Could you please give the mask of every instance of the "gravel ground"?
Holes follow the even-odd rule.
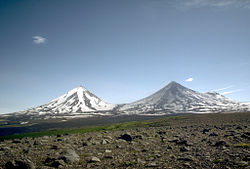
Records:
[[[151,126],[122,130],[107,131],[78,134],[70,134],[54,136],[47,136],[36,138],[27,138],[11,140],[6,140],[0,143],[0,168],[39,168],[43,169],[52,168],[128,168],[223,168],[227,169],[234,168],[250,168],[249,162],[250,160],[250,113],[234,113],[232,114],[216,114],[192,115],[168,118],[154,122]]]

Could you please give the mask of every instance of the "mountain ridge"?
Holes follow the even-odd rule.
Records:
[[[85,113],[86,115],[90,112],[101,111],[105,111],[112,110],[115,106],[115,104],[111,104],[106,102],[95,95],[82,86],[79,86],[69,91],[65,94],[54,99],[48,103],[37,107],[31,108],[27,110],[16,112],[16,114],[35,115],[61,115],[80,114]]]
[[[154,114],[154,110],[156,113],[163,112],[179,113],[183,112],[190,113],[207,113],[229,111],[245,111],[250,108],[246,107],[248,106],[243,105],[238,102],[231,100],[220,94],[215,92],[211,92],[201,93],[185,87],[174,81],[172,81],[167,85],[149,96],[134,102],[127,104],[120,108],[121,111],[124,111],[129,114],[135,112],[139,113]]]
[[[161,115],[171,113],[216,113],[230,111],[228,112],[249,111],[250,109],[250,104],[245,104],[231,100],[220,94],[215,92],[211,92],[201,93],[188,88],[172,80],[171,82],[159,90],[149,96],[133,102],[125,104],[114,104],[108,103],[89,91],[84,86],[79,86],[69,91],[65,94],[49,102],[49,103],[22,111],[13,113],[14,115],[19,116],[23,115],[28,117],[48,119],[49,118],[67,118],[86,117],[100,115],[124,115],[128,114],[149,115]]]

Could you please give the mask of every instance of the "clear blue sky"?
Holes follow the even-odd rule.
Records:
[[[43,104],[57,97],[78,86],[82,85],[104,100],[113,103],[121,103],[134,101],[153,93],[173,80],[189,88],[202,92],[224,88],[217,91],[232,99],[242,101],[250,101],[250,0],[187,0],[183,1],[177,0],[106,0],[24,0],[0,0],[0,112],[4,113],[16,111]],[[189,78],[194,80],[184,81]]]

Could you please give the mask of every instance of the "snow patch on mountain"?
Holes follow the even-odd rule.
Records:
[[[165,112],[166,113],[210,113],[214,112],[235,111],[246,111],[248,108],[239,103],[229,99],[215,92],[200,93],[187,88],[175,82],[172,82],[160,90],[153,94],[145,98],[135,102],[123,106],[119,109],[127,114],[135,114],[156,113],[156,114]]]
[[[111,110],[117,105],[108,103],[99,98],[90,92],[85,88],[81,86],[78,87],[71,90],[65,94],[53,100],[47,104],[37,107],[26,110],[27,111],[18,112],[19,114],[34,115],[41,115],[39,116],[48,115],[70,114],[74,114],[77,115],[90,112],[105,111]]]
[[[20,112],[9,114],[9,116],[15,115],[15,118],[21,118],[25,116],[24,120],[29,119],[40,119],[67,118],[65,119],[74,118],[81,118],[95,116],[118,115],[128,115],[132,114],[145,115],[161,115],[173,113],[198,113],[241,112],[250,111],[250,103],[242,103],[231,100],[220,94],[215,92],[211,92],[201,93],[187,88],[175,82],[171,82],[166,86],[155,93],[147,97],[132,103],[118,105],[107,103],[92,93],[82,86],[80,86],[71,90],[65,94],[57,98],[46,104]]]

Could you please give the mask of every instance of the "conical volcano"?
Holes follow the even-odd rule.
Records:
[[[63,115],[82,114],[91,113],[89,112],[106,111],[111,110],[116,106],[113,104],[111,104],[104,101],[92,93],[82,86],[77,87],[71,90],[65,94],[57,98],[46,104],[20,112],[18,112],[19,114],[34,115],[58,115],[62,114]]]
[[[148,114],[171,113],[187,113],[185,112],[194,113],[209,113],[213,112],[234,111],[238,111],[244,109],[240,103],[231,100],[215,92],[201,93],[195,91],[187,88],[183,86],[176,82],[172,81],[166,86],[155,93],[143,99],[134,102],[129,104],[127,104],[120,108],[120,110],[125,112],[129,114]]]

